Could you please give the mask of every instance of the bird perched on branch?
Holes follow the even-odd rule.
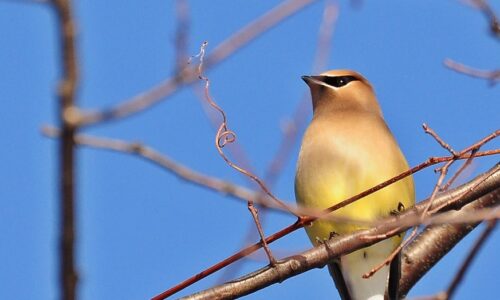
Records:
[[[298,205],[308,208],[325,209],[368,189],[407,170],[408,165],[397,143],[384,120],[372,86],[363,76],[356,72],[348,70],[336,70],[323,73],[318,76],[302,76],[312,92],[313,118],[304,135],[297,164],[295,183],[295,192]],[[390,266],[385,266],[368,279],[362,278],[363,275],[385,260],[402,241],[402,236],[396,236],[343,256],[328,266],[342,299],[361,300],[397,299],[400,259],[393,260]],[[320,218],[305,229],[312,243],[317,244],[335,234],[346,234],[369,227],[366,223],[396,214],[414,205],[415,194],[413,181],[411,177],[406,178],[335,211],[330,215],[361,221],[357,223],[337,222]]]

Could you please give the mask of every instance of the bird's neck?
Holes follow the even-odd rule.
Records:
[[[370,115],[371,114],[377,116],[383,120],[383,116],[381,111],[379,107],[369,106],[362,106],[351,104],[347,105],[341,101],[336,103],[329,103],[329,105],[319,105],[315,106],[313,112],[314,118],[321,117],[325,117],[329,118],[336,117],[342,117],[343,115],[350,116]]]

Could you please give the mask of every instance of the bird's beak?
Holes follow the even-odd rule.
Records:
[[[322,84],[322,76],[313,76],[305,75],[301,77],[310,87],[311,84],[315,84],[319,85]]]

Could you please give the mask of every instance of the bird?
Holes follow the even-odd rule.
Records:
[[[381,183],[407,170],[408,164],[394,137],[385,121],[373,87],[367,79],[357,72],[350,70],[331,70],[315,76],[301,76],[310,88],[313,112],[312,120],[304,133],[297,162],[295,180],[295,196],[299,207],[318,209],[325,209]],[[342,300],[367,300],[398,299],[397,293],[400,269],[400,256],[396,257],[389,266],[385,266],[368,279],[361,276],[383,261],[402,243],[404,233],[340,257],[329,264],[328,268]],[[339,222],[320,218],[305,227],[309,239],[316,246],[333,236],[347,234],[370,227],[369,223],[382,218],[395,215],[413,206],[415,202],[415,191],[413,178],[409,176],[399,181],[331,213],[332,216],[362,221],[357,223]]]

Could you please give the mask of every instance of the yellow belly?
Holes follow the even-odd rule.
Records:
[[[295,191],[297,203],[302,206],[318,209],[324,209],[362,192],[391,178],[408,169],[406,161],[390,135],[386,140],[368,141],[360,139],[344,140],[325,135],[324,137],[316,138],[313,142],[303,143],[298,163],[295,184]],[[332,215],[359,221],[372,221],[385,217],[414,205],[414,190],[413,181],[410,176],[331,213]],[[329,239],[330,233],[343,234],[367,228],[367,225],[343,222],[336,222],[325,220],[318,220],[306,229],[311,241],[315,244],[316,239]],[[399,237],[393,239],[396,245],[401,241]],[[377,151],[373,151],[371,146],[376,146]]]
[[[326,220],[318,220],[306,228],[309,237],[314,244],[318,238],[322,240],[328,239],[331,233],[344,234],[369,227],[365,224],[355,223],[355,221],[370,222],[390,215],[397,212],[403,208],[407,208],[413,205],[412,189],[413,185],[410,178],[406,180],[378,191],[332,213],[331,215],[349,219],[354,222],[337,222]],[[303,188],[299,183],[297,186],[297,199],[299,204],[309,208],[325,209],[378,184],[386,179],[378,181],[357,179],[350,176],[342,176],[338,174],[343,172],[333,172],[329,174],[315,175],[311,177],[322,177],[320,178],[315,178],[313,183]],[[397,236],[394,240],[396,245],[401,241]]]

